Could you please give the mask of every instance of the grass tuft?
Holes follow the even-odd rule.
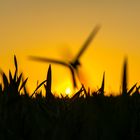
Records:
[[[26,88],[27,78],[24,80],[22,73],[18,75],[18,66],[16,56],[14,56],[15,71],[13,76],[10,70],[8,76],[3,72],[1,73],[2,79],[2,84],[0,84],[0,140],[10,140],[8,139],[17,140],[47,140],[45,139],[54,140],[63,140],[82,139],[93,140],[91,139],[99,140],[97,139],[104,140],[108,139],[113,140],[123,139],[132,140],[139,140],[140,138],[140,85],[135,84],[127,91],[127,60],[125,60],[123,73],[122,88],[122,94],[115,96],[104,96],[105,76],[104,72],[101,87],[98,91],[91,92],[89,87],[87,91],[83,85],[70,99],[68,96],[60,98],[54,96],[51,90],[52,80],[52,74],[51,65],[49,66],[47,74],[47,79],[40,83],[32,94],[29,93]],[[43,86],[44,84],[46,95],[42,97],[42,91],[38,91],[39,88]],[[35,98],[31,98],[34,96],[35,94]]]

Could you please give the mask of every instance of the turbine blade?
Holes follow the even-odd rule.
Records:
[[[73,87],[76,88],[77,88],[77,86],[75,74],[74,69],[70,66],[69,66],[72,76]]]
[[[65,62],[53,59],[41,57],[35,56],[29,56],[29,59],[36,61],[44,62],[49,63],[47,62],[58,64],[65,66],[67,66],[69,65]]]
[[[81,49],[77,55],[75,59],[75,61],[79,59],[80,57],[84,52],[91,42],[99,30],[100,29],[100,25],[96,25],[96,26],[87,39],[81,48]]]

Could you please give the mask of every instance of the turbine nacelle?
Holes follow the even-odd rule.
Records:
[[[79,60],[77,60],[73,62],[70,62],[70,64],[73,68],[77,70],[80,65],[81,67],[81,62],[80,64]]]

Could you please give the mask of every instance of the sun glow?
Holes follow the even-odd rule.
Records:
[[[66,95],[68,95],[68,96],[72,93],[70,88],[68,86],[65,91]]]

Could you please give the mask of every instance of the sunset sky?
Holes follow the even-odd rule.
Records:
[[[106,75],[105,82],[105,91],[109,92],[113,91],[118,92],[120,91],[122,71],[124,59],[127,55],[128,61],[128,73],[129,87],[133,86],[136,82],[140,83],[140,17],[140,0],[0,0],[0,69],[8,73],[9,69],[13,70],[14,66],[13,56],[16,54],[19,66],[19,70],[24,73],[24,77],[29,77],[27,84],[28,89],[33,92],[39,79],[39,83],[45,80],[49,63],[42,63],[30,61],[27,56],[32,55],[53,58],[60,60],[68,61],[76,55],[86,39],[97,24],[102,25],[100,30],[80,60],[82,65],[78,72],[84,73],[85,79],[83,83],[92,89],[97,89],[101,84],[103,74],[104,70]],[[66,88],[72,87],[71,76],[68,68],[57,65],[52,65],[52,74],[53,78],[52,87],[54,92],[64,92]],[[71,51],[73,57],[69,57],[69,51]]]

